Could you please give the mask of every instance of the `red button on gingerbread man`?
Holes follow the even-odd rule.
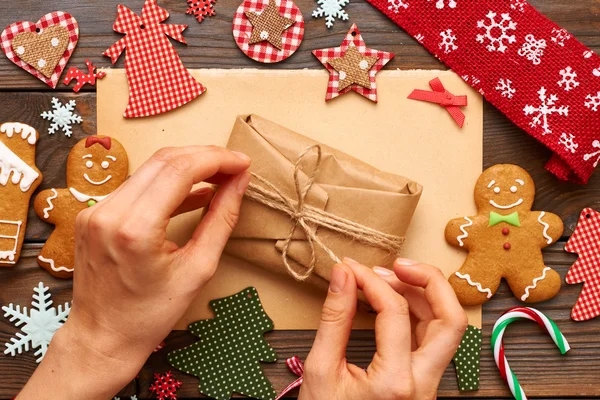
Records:
[[[64,278],[71,278],[74,270],[75,234],[75,224],[76,218],[80,211],[92,206],[104,199],[121,185],[127,178],[129,165],[126,151],[118,141],[109,137],[97,136],[91,136],[82,140],[75,145],[68,156],[66,176],[67,188],[63,189],[47,189],[38,194],[34,203],[34,208],[38,216],[43,220],[55,225],[55,229],[43,247],[38,258],[38,264],[55,277]]]
[[[563,223],[557,215],[542,211],[531,211],[535,194],[535,187],[531,176],[523,169],[515,165],[504,164],[494,166],[484,171],[476,183],[474,195],[478,212],[476,216],[459,218],[449,221],[445,231],[445,237],[449,244],[466,249],[469,253],[463,266],[448,279],[454,289],[461,303],[466,306],[479,305],[487,301],[496,293],[502,277],[506,279],[514,295],[522,301],[532,303],[546,300],[556,295],[560,289],[561,281],[558,273],[544,264],[541,249],[558,240],[563,232]]]

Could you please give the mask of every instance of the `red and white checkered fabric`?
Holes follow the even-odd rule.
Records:
[[[14,23],[5,28],[1,35],[1,42],[2,48],[8,59],[18,66],[36,77],[54,89],[57,85],[61,75],[76,46],[79,36],[79,29],[78,24],[75,18],[69,14],[61,11],[57,11],[44,15],[41,19],[35,23],[28,21],[22,21]],[[48,78],[21,59],[18,56],[12,49],[12,41],[15,36],[21,33],[28,32],[35,32],[42,33],[44,29],[56,25],[60,25],[66,28],[69,33],[69,43],[62,57],[56,66],[50,78]]]
[[[384,67],[395,55],[392,53],[371,49],[367,47],[355,23],[353,24],[343,41],[340,47],[313,50],[313,53],[326,68],[330,73],[326,95],[326,100],[330,100],[346,93],[351,90],[356,92],[377,103],[376,73]],[[357,84],[353,84],[340,91],[338,90],[340,78],[339,74],[327,61],[334,58],[338,58],[343,56],[352,43],[363,56],[378,57],[377,61],[369,71],[369,75],[371,84],[371,88],[366,88]]]
[[[571,316],[573,320],[580,321],[585,321],[600,315],[600,213],[591,208],[587,208],[582,211],[576,228],[573,234],[569,239],[565,247],[566,252],[577,253],[579,257],[567,273],[566,282],[570,284],[575,284],[584,283],[581,293],[575,305],[572,310]]]
[[[167,36],[182,43],[187,44],[182,34],[188,25],[161,24],[170,15],[167,11],[156,4],[156,0],[146,0],[140,17],[128,8],[122,5],[118,5],[118,15],[112,30],[126,35],[102,54],[110,57],[113,65],[127,48],[125,64],[129,87],[129,102],[124,114],[124,118],[141,117],[159,114],[172,110],[188,103],[203,93],[207,89],[194,78],[184,66]]]
[[[259,12],[268,6],[269,0],[245,0],[238,8],[234,16],[232,27],[234,39],[239,48],[249,57],[256,61],[263,63],[274,63],[279,62],[291,56],[299,47],[302,41],[304,33],[304,20],[300,10],[292,0],[274,0],[279,7],[279,12],[282,16],[296,21],[293,25],[284,31],[282,35],[282,46],[281,51],[266,41],[259,42],[254,44],[249,44],[251,34],[253,27],[249,20],[244,13],[249,12]]]

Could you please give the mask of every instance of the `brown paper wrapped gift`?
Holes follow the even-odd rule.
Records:
[[[253,159],[251,169],[253,180],[242,205],[239,221],[224,252],[277,273],[287,274],[325,288],[336,258],[350,257],[367,265],[389,266],[397,257],[422,191],[421,185],[407,178],[381,171],[342,152],[317,142],[256,115],[237,117],[227,147],[245,153]],[[341,232],[329,227],[341,225]],[[381,245],[390,242],[392,246]],[[325,224],[318,222],[325,219]]]

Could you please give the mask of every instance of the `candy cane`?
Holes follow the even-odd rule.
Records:
[[[527,307],[514,307],[505,312],[496,322],[493,329],[491,341],[491,346],[493,350],[496,363],[500,371],[502,377],[507,383],[515,399],[520,400],[527,400],[525,393],[520,385],[516,376],[510,368],[504,352],[503,339],[505,329],[511,323],[522,318],[528,319],[536,322],[547,331],[563,355],[570,350],[569,344],[554,322],[538,310]]]

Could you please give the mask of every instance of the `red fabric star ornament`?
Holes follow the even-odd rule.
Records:
[[[365,43],[356,25],[357,24],[353,24],[343,41],[340,47],[314,50],[313,53],[326,68],[330,73],[326,96],[327,101],[346,93],[351,90],[357,92],[373,102],[377,102],[377,91],[375,75],[380,70],[395,56],[395,54],[377,50],[366,47]],[[356,49],[361,58],[362,63],[359,68],[368,68],[368,74],[370,85],[366,87],[358,83],[353,83],[349,85],[342,85],[340,81],[347,79],[348,75],[345,71],[337,71],[334,65],[339,66],[339,62],[334,61],[337,59],[348,59],[346,55],[350,48],[353,53]],[[378,61],[370,63],[374,59]]]

